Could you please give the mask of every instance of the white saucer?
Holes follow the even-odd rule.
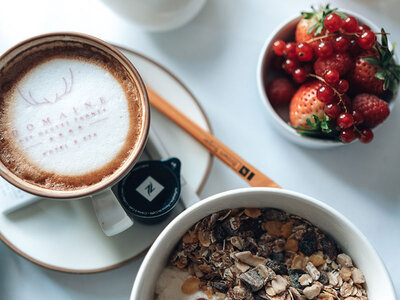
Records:
[[[168,219],[158,225],[145,225],[137,222],[128,230],[114,237],[105,236],[97,222],[90,199],[81,199],[72,201],[62,201],[43,200],[6,216],[0,214],[0,239],[17,253],[29,260],[47,268],[66,272],[79,273],[90,273],[104,271],[118,267],[142,255],[170,220],[180,212],[179,205]],[[212,161],[210,154],[187,134],[156,111],[151,110],[151,122],[170,154],[179,158],[182,163],[182,171],[188,183],[199,192],[208,176]],[[168,100],[206,130],[211,130],[205,114],[192,94],[177,78],[159,64],[144,56],[126,49],[121,49],[126,56],[131,59],[146,83],[154,89],[165,95]]]

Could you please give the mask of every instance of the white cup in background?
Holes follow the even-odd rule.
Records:
[[[151,31],[165,31],[175,29],[191,21],[201,10],[206,2],[206,0],[101,0],[114,11],[123,17],[145,29]]]

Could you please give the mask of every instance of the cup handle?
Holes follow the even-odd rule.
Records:
[[[111,236],[115,235],[124,231],[133,225],[133,222],[121,206],[117,198],[111,190],[112,189],[108,189],[100,193],[92,196],[91,195],[92,202],[99,224],[106,236]]]

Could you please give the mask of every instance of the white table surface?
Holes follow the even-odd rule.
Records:
[[[144,53],[173,71],[195,94],[208,115],[215,135],[240,155],[270,176],[285,188],[302,192],[328,203],[346,216],[367,236],[386,264],[400,296],[400,147],[399,137],[400,127],[400,105],[397,105],[371,144],[363,145],[359,143],[331,150],[309,150],[293,145],[281,137],[268,122],[266,113],[258,95],[256,83],[256,67],[259,53],[265,39],[276,26],[289,17],[309,8],[311,1],[287,0],[282,1],[262,0],[209,0],[200,15],[187,25],[177,30],[164,33],[148,33],[124,20],[110,10],[104,3],[97,0],[74,0],[62,1],[40,0],[33,1],[1,0],[0,5],[0,53],[27,37],[47,32],[67,30],[84,32]],[[64,274],[39,267],[17,255],[0,242],[0,299],[127,299],[141,260],[129,264],[118,269],[99,274],[85,275]],[[400,42],[400,3],[396,0],[343,0],[333,1],[333,5],[356,11],[384,27],[391,33],[391,39]],[[204,197],[233,188],[245,187],[245,183],[221,163],[215,160],[207,183],[200,196]]]

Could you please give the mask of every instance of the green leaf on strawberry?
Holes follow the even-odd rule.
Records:
[[[312,10],[312,12],[300,12],[303,17],[303,18],[309,20],[314,19],[315,23],[309,28],[307,33],[310,34],[314,31],[314,36],[316,36],[320,35],[323,30],[325,29],[324,25],[324,21],[327,15],[334,12],[340,16],[343,19],[347,17],[344,13],[338,11],[336,7],[331,9],[329,4],[328,3],[325,7],[321,5],[320,5],[318,9],[315,9],[314,6],[311,6]]]
[[[313,115],[312,120],[308,117],[306,121],[310,128],[306,127],[297,126],[297,127],[292,126],[300,135],[310,136],[329,139],[338,140],[340,134],[336,127],[336,123],[325,114],[322,120],[317,117],[319,116]]]
[[[377,52],[377,56],[364,56],[361,58],[368,63],[377,67],[378,67],[375,77],[383,81],[383,90],[390,90],[394,94],[396,93],[399,85],[400,79],[400,66],[395,64],[394,58],[394,54],[395,44],[390,51],[387,34],[383,28],[381,30],[381,42],[376,42],[374,47]]]

